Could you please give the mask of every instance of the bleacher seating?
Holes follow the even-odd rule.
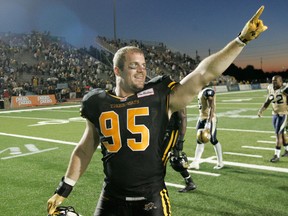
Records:
[[[178,81],[193,70],[199,63],[189,56],[178,52],[174,52],[168,48],[163,43],[159,42],[128,40],[114,40],[99,36],[96,39],[96,50],[101,53],[101,57],[104,61],[100,60],[86,49],[78,49],[67,43],[64,38],[53,36],[48,32],[38,32],[34,31],[27,34],[22,34],[4,33],[0,34],[0,96],[4,89],[9,89],[11,95],[40,94],[57,94],[58,98],[69,97],[69,92],[76,92],[76,97],[82,97],[89,89],[98,87],[109,89],[113,88],[114,84],[114,77],[112,59],[114,54],[119,48],[127,45],[131,45],[139,47],[143,50],[146,58],[147,68],[147,72],[150,77],[166,74],[170,75],[174,80]],[[214,82],[223,84],[228,80],[222,76]]]

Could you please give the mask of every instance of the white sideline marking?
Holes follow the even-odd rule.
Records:
[[[25,144],[25,146],[29,151],[33,152],[37,152],[40,150],[33,144]]]
[[[259,165],[236,162],[223,161],[224,165],[226,165],[235,166],[245,168],[257,169],[269,171],[280,172],[288,173],[288,169],[286,168],[282,168],[270,166]],[[214,156],[204,159],[200,159],[200,164],[205,162],[213,164],[217,164],[216,156]],[[194,158],[188,157],[188,159],[189,161],[193,161]],[[225,166],[224,167],[223,169],[225,169]],[[273,148],[272,150],[274,150]]]
[[[252,100],[252,98],[248,98],[244,99],[245,98],[241,99],[234,99],[226,100],[222,100],[222,102],[234,102],[232,103],[237,102],[250,101]]]
[[[20,148],[18,147],[10,147],[5,149],[1,151],[0,150],[0,154],[8,150],[10,150],[10,154],[21,154]]]
[[[8,116],[0,115],[0,118],[6,118],[17,119],[21,119],[36,120],[48,120],[46,121],[50,120],[48,121],[55,120],[60,120],[58,119],[44,118],[27,117],[17,116],[12,116],[6,115]]]
[[[22,138],[36,140],[49,142],[56,143],[71,145],[77,145],[78,143],[66,141],[58,140],[43,138],[37,137],[27,136],[15,134],[11,134],[5,133],[0,132],[0,135],[7,136]]]
[[[219,177],[221,174],[214,173],[201,171],[193,170],[188,169],[188,172],[191,173],[200,174],[204,175],[213,176]]]
[[[221,174],[216,173],[208,172],[201,171],[188,169],[188,172],[191,173],[200,174],[202,175],[215,176],[217,177],[221,175]],[[212,160],[216,158],[216,156],[211,156],[211,157],[204,159],[200,159],[200,163],[198,164],[204,163],[204,162]],[[191,157],[187,157],[187,158],[189,161],[193,161],[195,159]]]
[[[257,158],[261,158],[264,156],[259,155],[245,154],[241,153],[227,152],[223,152],[223,154],[234,155],[240,156],[251,157]]]
[[[40,108],[26,109],[12,110],[0,111],[0,114],[5,113],[12,113],[25,112],[29,112],[43,110],[48,110],[61,109],[70,108],[79,107],[82,105],[72,105],[68,106],[56,106],[50,107]]]
[[[284,168],[280,168],[269,166],[265,166],[250,164],[241,163],[224,161],[225,166],[226,165],[242,167],[256,169],[271,171],[279,172],[283,172],[288,173],[288,169]],[[19,135],[15,134],[11,134],[0,132],[0,135],[4,136],[8,136],[22,138],[36,140],[49,142],[62,144],[73,145],[77,145],[77,143],[73,142],[63,141],[37,137],[27,136]],[[206,159],[204,159],[199,162],[206,162],[214,164],[218,163],[217,162],[217,160],[214,160],[212,159],[216,157],[214,156],[211,157]],[[241,146],[244,148],[249,148],[267,150],[274,150],[274,148],[264,148],[248,146]],[[190,161],[194,159],[190,157],[189,157],[188,158]],[[25,155],[29,154],[33,154],[36,152],[31,152],[33,153],[28,153]],[[53,149],[49,149],[47,150],[52,150],[56,148],[51,148]],[[4,150],[2,150],[2,152],[6,150],[8,150],[6,149]],[[13,157],[18,156],[16,155],[14,156],[10,156]],[[21,156],[24,155],[26,154],[21,154]],[[40,151],[36,153],[40,153],[41,151]],[[46,150],[48,149],[44,150],[43,151],[48,151]]]
[[[226,165],[227,165],[240,167],[256,169],[270,171],[279,172],[288,173],[288,169],[286,168],[275,167],[269,166],[260,165],[250,164],[235,162],[223,161],[225,166]],[[210,163],[214,163],[214,164],[218,162],[215,160],[209,160],[211,161],[206,160],[206,162]]]
[[[185,186],[178,184],[171,183],[167,182],[165,182],[166,186],[170,186],[175,187],[181,189],[185,187]]]
[[[242,148],[254,149],[263,150],[275,150],[275,148],[270,148],[262,147],[248,146],[242,146]]]
[[[22,154],[19,155],[9,156],[1,158],[2,160],[14,158],[19,157],[30,155],[31,155],[44,152],[50,151],[58,149],[58,147],[53,147],[55,148],[52,148],[41,150],[36,151]]]
[[[252,130],[237,129],[225,128],[217,128],[217,130],[230,131],[238,132],[242,132],[257,133],[266,133],[264,134],[271,133],[276,133],[273,131],[268,131]],[[192,129],[196,129],[196,127],[192,127],[188,126],[187,128]]]
[[[256,141],[259,143],[264,143],[275,144],[275,141],[269,141],[261,140]]]

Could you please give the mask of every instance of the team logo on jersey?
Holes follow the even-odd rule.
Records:
[[[139,98],[148,96],[153,95],[154,95],[154,91],[153,88],[152,88],[145,90],[138,93],[137,96]]]
[[[158,209],[157,208],[153,202],[151,202],[147,204],[146,203],[144,209],[145,211],[149,211],[154,209]]]

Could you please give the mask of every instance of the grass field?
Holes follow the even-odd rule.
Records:
[[[271,122],[271,108],[265,111],[262,118],[257,118],[257,111],[265,99],[266,92],[262,90],[253,91],[221,93],[217,94],[218,138],[222,145],[225,167],[220,170],[212,170],[216,160],[212,144],[206,144],[199,171],[191,171],[192,176],[198,188],[193,192],[182,194],[177,192],[179,188],[184,186],[183,178],[168,165],[166,180],[171,200],[173,216],[212,215],[243,215],[247,216],[262,215],[287,215],[288,173],[288,158],[281,158],[280,162],[275,164],[268,162],[274,153],[275,137]],[[79,117],[79,105],[70,104],[65,106],[59,105],[53,107],[6,111],[0,111],[0,136],[1,200],[0,205],[1,215],[34,216],[46,215],[46,202],[53,193],[61,178],[65,172],[72,150],[81,137],[85,125],[83,120]],[[87,171],[78,182],[69,198],[62,204],[66,206],[71,205],[80,213],[85,216],[92,216],[102,185],[103,179],[101,153],[97,151]],[[192,161],[196,145],[195,138],[195,127],[198,111],[195,100],[188,108],[188,126],[184,150]]]

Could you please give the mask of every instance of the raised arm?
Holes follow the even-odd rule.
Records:
[[[170,98],[170,108],[172,112],[180,109],[188,105],[203,87],[223,73],[241,52],[246,44],[250,41],[257,38],[261,33],[267,29],[267,28],[259,18],[265,8],[262,5],[258,10],[253,16],[246,24],[243,29],[240,33],[239,36],[230,42],[221,50],[204,59],[198,66],[195,70],[186,76],[185,78],[181,80],[181,84],[176,88]]]

